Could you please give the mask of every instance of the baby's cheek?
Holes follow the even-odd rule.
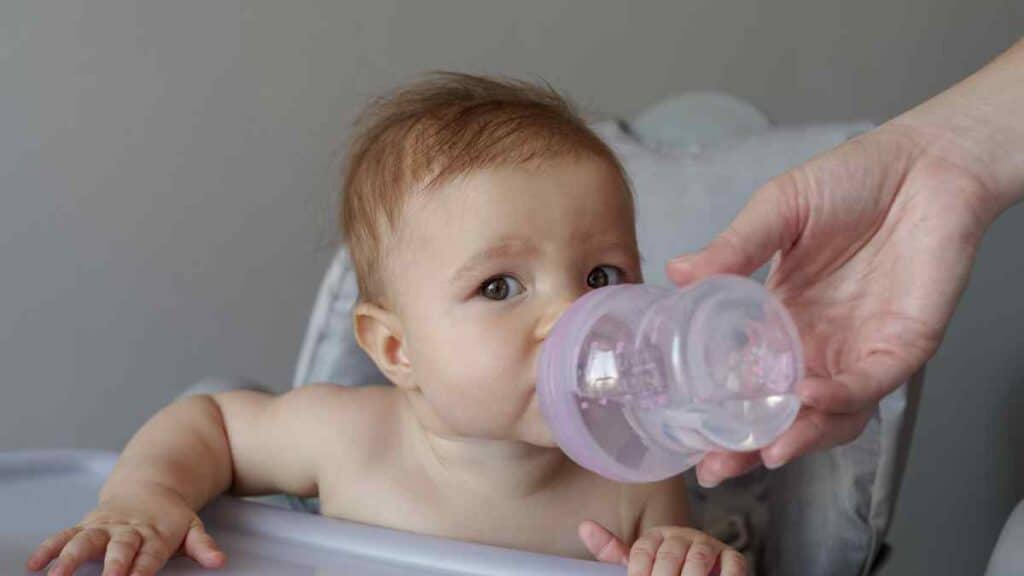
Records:
[[[522,367],[514,361],[515,355],[506,347],[478,341],[465,343],[451,358],[451,365],[454,379],[468,388],[467,394],[482,393],[490,396],[522,388],[516,384],[521,378]]]
[[[516,396],[526,390],[531,368],[513,342],[486,335],[482,335],[451,347],[448,363],[449,376],[467,396],[492,402],[497,399],[506,399],[513,403],[517,401]]]
[[[499,371],[506,371],[520,364],[524,356],[522,340],[512,326],[499,324],[491,326],[485,325],[461,334],[458,342],[451,346],[453,352],[461,357],[470,356],[475,357],[473,364],[477,370],[494,372]]]

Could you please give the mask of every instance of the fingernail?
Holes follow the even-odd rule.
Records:
[[[770,454],[765,454],[761,456],[765,467],[770,470],[774,470],[779,468],[783,466],[787,463],[786,459],[779,458]]]
[[[704,488],[708,488],[708,489],[717,487],[721,483],[721,479],[710,479],[706,478],[699,474],[698,473],[697,477],[699,485]]]
[[[809,405],[813,405],[816,399],[816,394],[814,390],[805,385],[801,381],[796,387],[796,392],[802,404]]]

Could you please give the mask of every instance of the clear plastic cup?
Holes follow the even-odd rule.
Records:
[[[559,446],[578,464],[613,480],[624,482],[652,482],[679,474],[697,463],[709,451],[754,451],[772,442],[793,423],[801,403],[792,389],[803,376],[803,357],[798,333],[787,311],[763,286],[749,279],[735,276],[716,276],[680,290],[639,284],[613,286],[590,292],[573,304],[559,319],[542,348],[538,366],[537,393],[540,406]]]

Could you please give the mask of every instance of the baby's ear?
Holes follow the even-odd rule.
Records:
[[[399,388],[408,388],[412,386],[411,367],[405,352],[404,339],[401,323],[396,315],[378,305],[369,303],[358,303],[353,312],[353,328],[358,343],[374,362],[380,371]]]

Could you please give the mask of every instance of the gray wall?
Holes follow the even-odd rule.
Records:
[[[710,88],[726,90],[755,102],[779,123],[887,118],[969,73],[1008,45],[1024,30],[1024,9],[1019,1],[782,1],[625,3],[616,1],[448,2],[203,2],[105,1],[0,3],[0,449],[67,447],[118,448],[144,419],[193,381],[207,375],[248,375],[282,388],[287,384],[316,285],[329,256],[336,157],[354,111],[368,96],[424,70],[441,68],[543,77],[569,93],[596,116],[628,116],[676,90]],[[896,551],[890,573],[979,573],[1011,503],[1024,496],[1024,353],[1024,278],[1024,207],[1003,217],[986,240],[972,284],[930,371],[914,448],[892,536]]]

